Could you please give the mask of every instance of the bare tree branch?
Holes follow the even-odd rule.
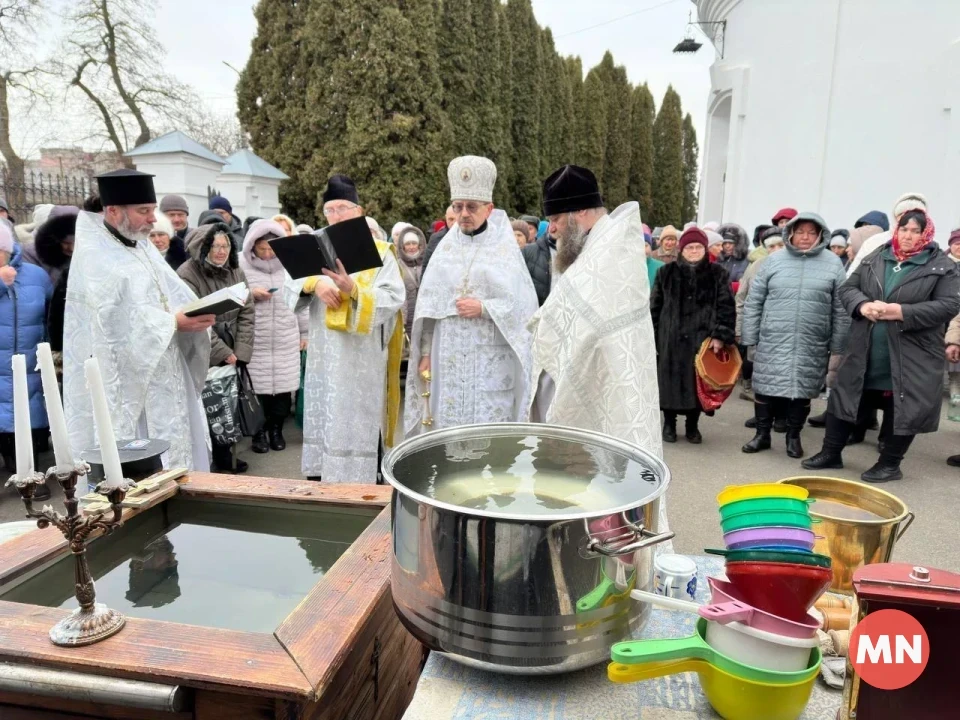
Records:
[[[106,105],[92,89],[83,82],[83,74],[87,67],[94,62],[91,58],[86,58],[76,69],[75,74],[70,84],[81,90],[97,108],[106,129],[109,140],[112,142],[117,153],[122,156],[125,151],[124,145],[121,141],[111,114]]]

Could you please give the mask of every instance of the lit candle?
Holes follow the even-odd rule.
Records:
[[[27,477],[34,472],[32,433],[29,404],[29,396],[26,369],[26,359],[24,355],[18,354],[12,356],[14,410],[15,414],[15,442],[17,475],[22,479]]]
[[[85,361],[84,367],[88,390],[91,394],[94,418],[99,441],[105,480],[103,489],[119,488],[123,483],[123,477],[118,450],[98,362],[96,358],[90,358]]]
[[[45,401],[54,450],[55,456],[55,461],[58,466],[73,466],[73,458],[69,443],[67,428],[52,355],[49,343],[39,343],[37,350],[38,364],[40,370]]]

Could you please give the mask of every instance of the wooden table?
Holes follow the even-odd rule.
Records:
[[[158,491],[145,507],[124,510],[125,520],[175,496],[185,499],[211,499],[271,506],[343,508],[369,511],[375,519],[271,635],[130,618],[121,633],[98,644],[80,648],[58,648],[47,639],[49,628],[68,613],[63,610],[0,600],[0,662],[177,686],[183,690],[181,706],[175,713],[45,695],[0,691],[0,716],[5,720],[84,720],[98,718],[117,720],[336,720],[346,718],[399,719],[411,698],[427,653],[400,624],[393,609],[389,585],[391,560],[390,487],[363,485],[330,485],[301,481],[194,473]],[[0,594],[6,587],[69,553],[66,543],[58,530],[35,530],[0,546]]]

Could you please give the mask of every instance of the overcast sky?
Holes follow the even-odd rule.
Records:
[[[658,107],[669,83],[680,93],[684,111],[692,113],[702,148],[709,83],[708,69],[714,58],[713,47],[707,43],[696,55],[674,55],[671,50],[684,34],[689,13],[695,9],[691,0],[532,0],[539,24],[552,28],[559,53],[581,56],[585,70],[598,63],[607,49],[611,50],[617,63],[625,66],[632,83],[648,82]],[[236,73],[223,63],[228,63],[239,70],[246,64],[256,27],[252,9],[254,0],[159,0],[155,26],[158,39],[167,49],[167,70],[195,87],[210,106],[224,112],[235,112]],[[22,147],[34,153],[37,129],[22,128]]]

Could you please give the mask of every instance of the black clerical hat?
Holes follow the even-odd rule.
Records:
[[[153,204],[157,202],[153,181],[154,175],[141,172],[131,169],[119,169],[97,176],[100,197],[103,207],[112,206]]]
[[[359,199],[357,189],[352,179],[345,175],[341,174],[335,174],[329,178],[327,187],[323,194],[322,199],[323,204],[335,200],[346,200],[359,206]]]
[[[565,165],[548,177],[543,186],[543,209],[545,217],[592,208],[602,207],[603,203],[599,190],[598,182],[594,174],[588,169],[573,165]]]

